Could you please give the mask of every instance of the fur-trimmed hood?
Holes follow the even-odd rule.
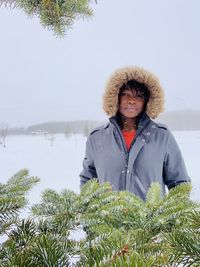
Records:
[[[148,71],[140,67],[133,66],[131,67],[127,67],[119,69],[112,75],[108,81],[103,98],[103,108],[106,113],[109,117],[115,116],[118,110],[118,96],[121,86],[131,80],[134,80],[145,85],[149,89],[150,93],[148,104],[147,102],[146,112],[149,117],[155,119],[164,109],[164,92],[159,82],[158,78]]]

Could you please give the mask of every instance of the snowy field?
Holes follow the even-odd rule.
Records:
[[[34,187],[30,193],[29,198],[30,205],[31,204],[40,202],[40,194],[45,189],[50,188],[60,192],[64,188],[70,189],[76,192],[79,192],[79,174],[82,168],[82,160],[84,156],[86,138],[80,135],[74,135],[67,138],[62,134],[57,134],[52,147],[49,140],[44,136],[33,136],[29,135],[23,136],[8,136],[6,140],[6,148],[3,148],[0,144],[0,182],[3,183],[14,174],[21,169],[25,168],[29,169],[31,175],[40,177],[41,181],[38,185]],[[192,179],[193,189],[192,198],[195,200],[200,201],[200,184],[198,171],[200,144],[200,131],[187,131],[185,132],[174,132],[175,137],[181,149],[189,174]]]

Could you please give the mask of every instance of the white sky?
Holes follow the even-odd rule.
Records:
[[[0,8],[0,97],[1,101],[0,108],[0,122],[8,123],[9,127],[18,126],[26,126],[36,123],[53,120],[96,119],[105,121],[106,117],[102,110],[102,96],[106,81],[111,73],[118,68],[129,65],[139,65],[151,71],[159,77],[166,93],[166,110],[183,109],[199,109],[200,59],[200,18],[199,14],[200,6],[200,1],[196,0],[122,0],[99,0],[97,5],[93,5],[94,11],[94,16],[91,20],[78,21],[63,39],[55,38],[52,32],[42,28],[37,18],[28,18],[22,11]]]

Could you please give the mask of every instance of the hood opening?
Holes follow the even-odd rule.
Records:
[[[148,71],[139,67],[133,66],[119,69],[111,76],[107,83],[103,97],[103,108],[106,113],[109,117],[115,116],[118,111],[118,96],[120,91],[123,87],[132,83],[147,89],[149,93],[148,98],[146,105],[146,114],[153,119],[157,117],[164,109],[164,92],[160,84],[159,79],[155,75]]]

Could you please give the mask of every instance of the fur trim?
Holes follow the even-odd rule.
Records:
[[[155,119],[164,109],[164,92],[159,82],[158,78],[148,71],[139,67],[133,66],[119,69],[111,76],[106,86],[105,92],[103,96],[103,108],[106,113],[109,117],[115,116],[118,110],[118,94],[120,89],[122,85],[130,80],[134,80],[144,84],[148,88],[150,92],[150,96],[149,100],[147,104],[146,112],[149,117]]]

